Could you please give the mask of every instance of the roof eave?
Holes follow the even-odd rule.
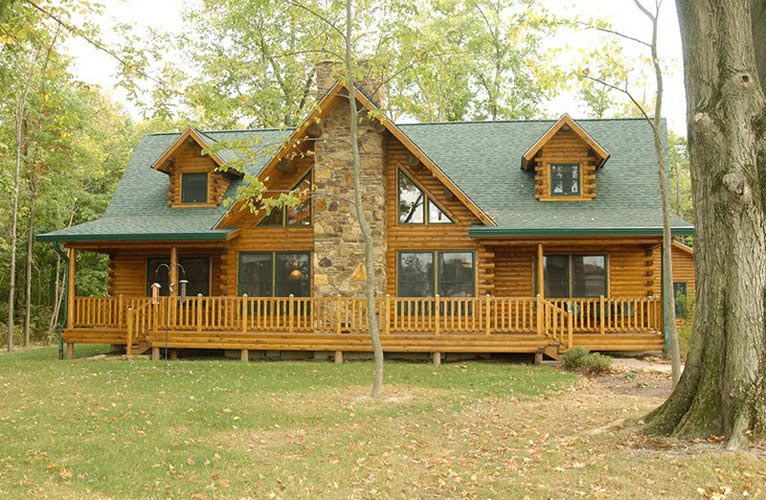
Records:
[[[134,241],[221,241],[225,242],[236,236],[237,231],[218,231],[220,232],[158,233],[153,233],[137,234],[133,233],[89,234],[76,234],[72,235],[51,233],[39,235],[35,239],[44,242],[77,242]]]
[[[493,238],[532,237],[571,237],[594,236],[662,236],[662,227],[624,227],[602,228],[507,228],[472,226],[469,230],[469,236],[473,238],[482,238],[489,237]],[[672,228],[672,234],[682,236],[694,234],[694,226],[677,226]]]

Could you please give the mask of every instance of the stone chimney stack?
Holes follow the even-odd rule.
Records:
[[[365,286],[364,243],[356,218],[354,206],[347,201],[353,192],[352,154],[349,145],[350,128],[348,99],[340,99],[331,110],[326,110],[321,122],[322,138],[314,143],[314,182],[316,190],[313,218],[314,244],[314,296],[363,296]],[[375,294],[381,297],[386,291],[386,260],[385,175],[385,137],[378,121],[369,119],[361,106],[358,126],[361,169],[362,198],[365,212],[374,240],[374,270],[376,277]],[[322,61],[316,65],[316,78],[319,98],[325,95],[335,82],[343,76],[341,64],[331,61]],[[381,86],[380,79],[364,79],[356,86],[373,90]],[[378,99],[386,94],[378,91]],[[374,96],[369,96],[378,104]]]
[[[385,80],[383,70],[379,68],[374,68],[372,64],[367,60],[361,60],[356,63],[355,72],[355,82],[357,87],[361,90],[380,107],[384,105],[386,94],[384,82]],[[321,99],[339,79],[345,78],[345,70],[343,64],[337,61],[331,60],[323,60],[315,64],[317,91],[317,99]]]

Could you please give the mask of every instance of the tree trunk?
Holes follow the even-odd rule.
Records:
[[[29,165],[29,186],[30,190],[29,199],[29,210],[27,234],[25,277],[25,287],[24,302],[25,312],[23,330],[23,347],[27,349],[30,345],[31,315],[32,271],[34,257],[33,251],[34,237],[34,227],[36,207],[37,192],[36,185],[36,174],[34,165]]]
[[[763,439],[766,428],[766,215],[766,99],[758,77],[766,68],[756,66],[755,45],[766,41],[753,39],[753,0],[677,0],[684,49],[690,165],[696,227],[695,252],[697,291],[694,331],[685,371],[680,382],[665,404],[647,416],[647,429],[651,432],[687,437],[727,436],[729,449],[744,446],[754,439]]]
[[[351,45],[353,41],[352,36],[352,25],[353,21],[352,0],[346,0],[345,64],[349,90],[348,94],[350,111],[350,138],[353,160],[354,203],[358,222],[363,236],[365,247],[366,289],[366,295],[369,320],[369,330],[374,356],[374,372],[372,392],[372,398],[379,398],[382,392],[384,360],[380,339],[378,318],[375,301],[375,282],[372,233],[365,214],[361,194],[361,162],[358,143],[358,122],[359,118],[355,94],[355,83],[353,74]]]

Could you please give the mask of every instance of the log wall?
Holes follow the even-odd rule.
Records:
[[[570,129],[566,130],[562,128],[544,145],[536,156],[535,177],[536,196],[539,201],[573,201],[590,200],[596,197],[596,175],[595,158],[587,144],[576,134]],[[575,196],[553,196],[550,191],[550,165],[558,163],[579,163],[581,177],[580,188],[580,194]]]
[[[397,255],[399,251],[414,250],[468,250],[476,252],[477,294],[482,295],[493,291],[494,286],[494,256],[491,250],[468,236],[469,226],[481,223],[460,200],[454,197],[444,184],[431,174],[401,143],[391,138],[387,144],[386,189],[387,245],[386,267],[387,271],[386,294],[397,295]],[[400,168],[453,220],[454,224],[398,224],[398,172]]]

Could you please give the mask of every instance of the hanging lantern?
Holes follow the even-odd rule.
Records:
[[[160,293],[161,285],[156,282],[151,285],[152,293],[152,304],[155,305],[159,304]]]
[[[298,265],[298,261],[294,260],[292,263],[293,270],[287,275],[287,279],[291,281],[300,281],[304,279],[303,273],[301,271]]]

